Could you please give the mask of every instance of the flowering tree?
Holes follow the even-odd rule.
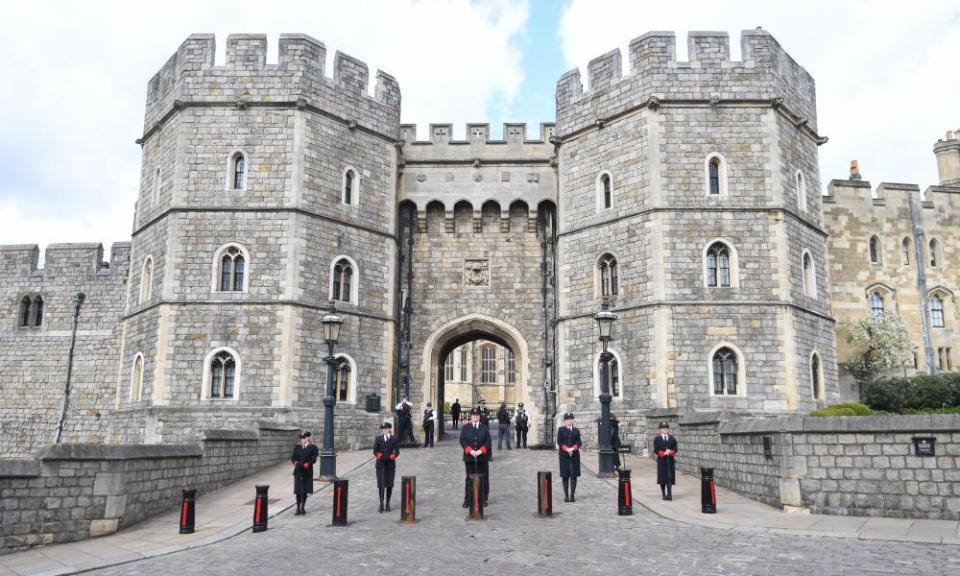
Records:
[[[898,316],[889,315],[881,317],[868,317],[857,322],[850,334],[850,339],[859,348],[850,363],[850,369],[863,389],[865,385],[895,369],[902,368],[907,362],[912,360],[913,347],[902,319]]]

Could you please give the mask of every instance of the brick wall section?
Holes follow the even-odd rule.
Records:
[[[196,488],[201,495],[287,458],[296,440],[296,428],[262,421],[255,430],[205,430],[198,444],[124,445],[62,444],[49,447],[34,460],[0,460],[0,503],[3,509],[0,531],[0,554],[35,545],[67,542],[108,534],[178,505],[184,488]]]
[[[717,484],[776,507],[804,507],[815,513],[845,515],[960,520],[960,493],[956,488],[960,482],[960,415],[823,418],[799,417],[753,418],[721,414],[694,414],[683,417],[674,428],[680,443],[678,465],[684,473],[699,474],[699,467],[713,467]],[[936,457],[922,457],[915,455],[913,436],[935,437]],[[771,456],[764,456],[763,437],[770,437]],[[648,427],[648,439],[657,432]]]

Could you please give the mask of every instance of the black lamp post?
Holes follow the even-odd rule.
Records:
[[[611,355],[607,350],[616,316],[610,309],[608,297],[604,297],[601,311],[594,315],[599,329],[599,338],[602,346],[601,359],[601,392],[599,398],[601,405],[601,414],[599,448],[599,476],[613,476],[615,469],[615,459],[616,455],[611,445],[610,408],[611,397],[609,385],[609,362]]]
[[[331,481],[336,478],[336,454],[334,444],[334,407],[335,403],[334,390],[334,380],[336,359],[334,355],[334,348],[339,338],[343,321],[341,317],[337,315],[334,303],[331,301],[329,310],[322,320],[324,338],[328,347],[328,355],[325,360],[327,364],[327,374],[326,391],[323,401],[325,412],[323,446],[319,452],[320,460],[320,477]]]

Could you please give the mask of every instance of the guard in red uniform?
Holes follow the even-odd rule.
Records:
[[[463,459],[466,471],[465,486],[465,492],[463,507],[468,509],[470,500],[469,479],[471,474],[479,474],[483,476],[482,486],[483,498],[485,507],[489,496],[489,464],[488,457],[492,440],[487,427],[480,422],[482,412],[481,408],[475,407],[471,412],[471,421],[462,427],[460,435],[460,445],[463,450]]]
[[[379,512],[390,511],[390,501],[395,478],[396,462],[400,452],[399,447],[399,442],[396,436],[392,434],[392,425],[388,422],[384,422],[380,427],[380,434],[376,437],[373,450],[376,460],[375,466],[379,496]]]
[[[672,487],[675,483],[675,458],[678,448],[677,439],[672,435],[668,422],[661,422],[659,426],[660,431],[654,439],[653,450],[657,457],[657,481],[660,486],[663,500],[672,501]]]

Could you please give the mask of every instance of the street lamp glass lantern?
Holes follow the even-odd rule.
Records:
[[[611,340],[613,325],[616,319],[616,314],[609,310],[609,302],[605,297],[601,311],[595,314],[594,318],[597,323],[600,335],[600,341],[605,342]]]
[[[329,312],[323,317],[322,321],[324,337],[325,341],[331,344],[336,344],[339,338],[343,321],[341,317],[337,314],[334,306],[331,306]]]

